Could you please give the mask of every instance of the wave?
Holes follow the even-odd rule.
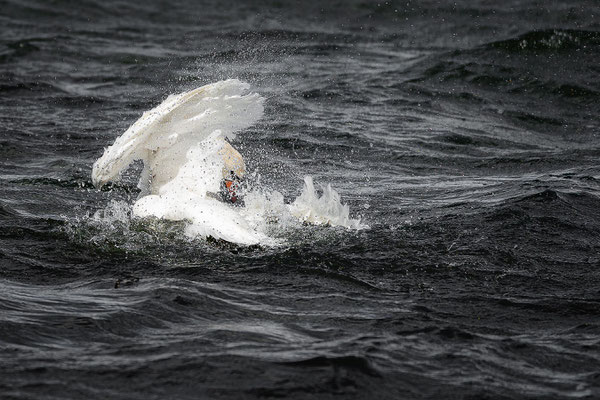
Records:
[[[12,82],[8,81],[10,82],[0,84],[0,93],[7,93],[23,91],[36,92],[44,92],[61,91],[54,85],[43,82],[38,81],[22,82]]]
[[[528,32],[515,38],[490,43],[484,46],[487,48],[500,49],[506,51],[518,53],[536,51],[576,51],[581,50],[590,51],[594,48],[600,46],[600,32],[579,30],[555,29],[547,29]]]

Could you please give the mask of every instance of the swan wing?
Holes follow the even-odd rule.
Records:
[[[166,151],[176,145],[180,148],[190,147],[217,133],[232,140],[236,132],[253,124],[263,115],[263,98],[255,93],[245,94],[250,86],[233,78],[200,87],[184,93],[170,96],[158,106],[146,112],[115,141],[93,165],[92,180],[95,186],[100,187],[113,180],[134,161],[140,159],[146,162],[151,154],[161,151]]]

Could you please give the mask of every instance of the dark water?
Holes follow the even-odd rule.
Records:
[[[0,391],[1,399],[384,398],[508,399],[600,398],[600,36],[600,3],[593,1],[328,2],[315,4],[279,2],[164,2],[4,0],[0,5]],[[371,226],[362,231],[309,227],[291,233],[282,248],[245,248],[185,239],[176,225],[149,227],[129,219],[127,205],[135,201],[136,168],[108,190],[94,190],[90,180],[91,164],[114,139],[142,114],[170,94],[229,77],[245,80],[267,99],[265,117],[237,143],[264,186],[280,190],[289,201],[299,194],[303,174],[334,185],[355,216]]]

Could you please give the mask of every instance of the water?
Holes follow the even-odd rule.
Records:
[[[282,2],[130,3],[115,1],[52,2],[7,0],[2,4],[0,48],[0,394],[7,399],[54,398],[332,398],[595,398],[599,396],[600,224],[599,112],[600,8],[596,2],[508,2],[491,5],[484,1],[286,3]],[[242,246],[188,239],[178,222],[143,223],[130,216],[141,165],[136,164],[120,182],[96,191],[90,177],[92,164],[141,114],[175,93],[227,78],[244,80],[266,99],[264,118],[235,141],[245,157],[252,184],[291,202],[301,193],[304,175],[311,175],[317,184],[333,186],[354,217],[370,227],[362,230],[299,225],[275,233],[287,243],[278,247]]]

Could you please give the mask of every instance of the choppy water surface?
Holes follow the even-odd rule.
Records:
[[[350,1],[311,5],[280,2],[208,2],[198,6],[183,2],[59,1],[9,0],[2,5],[0,52],[0,394],[7,399],[54,398],[68,399],[263,398],[594,398],[600,396],[600,166],[600,83],[600,8],[596,2],[380,2]],[[295,226],[276,232],[286,243],[276,248],[244,247],[186,239],[180,223],[144,223],[130,217],[139,165],[105,191],[92,188],[91,165],[123,130],[167,95],[226,78],[246,80],[267,99],[265,117],[236,143],[253,174],[252,182],[266,191],[279,190],[288,202],[299,194],[304,174],[335,187],[352,212],[371,228],[358,230]]]

